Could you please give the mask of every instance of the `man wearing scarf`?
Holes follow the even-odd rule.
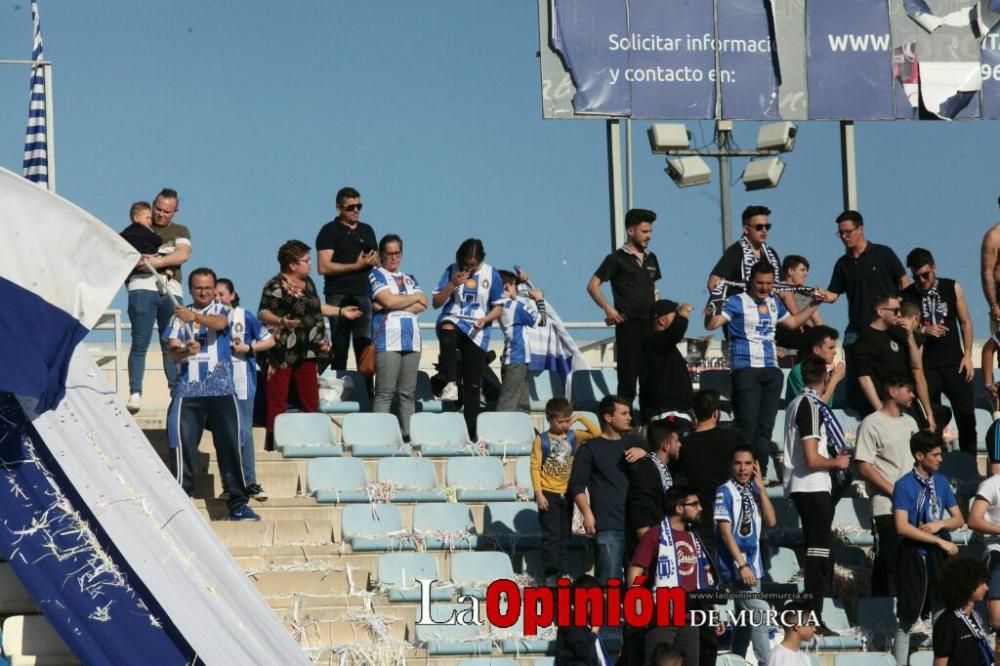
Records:
[[[714,517],[717,529],[717,545],[719,572],[722,582],[738,593],[759,593],[764,572],[761,550],[761,531],[763,523],[772,528],[777,523],[773,505],[765,492],[763,478],[752,448],[746,445],[735,448],[732,457],[732,475],[729,481],[719,487],[715,498]],[[733,630],[732,652],[744,658],[751,640],[758,663],[766,663],[770,653],[769,627],[762,623],[755,627],[739,626]],[[762,619],[769,606],[767,600],[740,595],[734,601],[736,611],[757,611]]]
[[[992,666],[995,662],[995,655],[989,641],[982,621],[975,609],[976,604],[984,600],[988,587],[987,581],[988,575],[985,564],[980,560],[968,557],[956,557],[949,561],[942,572],[940,588],[945,610],[934,623],[932,635],[935,664],[942,663],[946,666]]]
[[[654,589],[661,587],[681,587],[689,596],[692,592],[715,590],[718,577],[707,551],[695,532],[689,528],[698,521],[702,512],[700,500],[692,488],[674,485],[667,495],[668,514],[657,528],[648,530],[641,539],[632,556],[627,578],[629,587],[644,584]],[[707,645],[703,646],[699,627],[689,625],[681,627],[667,626],[652,626],[647,630],[645,640],[645,664],[649,661],[658,644],[669,643],[684,653],[684,666],[698,666],[705,663],[715,663],[715,654],[704,654]],[[688,597],[687,610],[707,608],[709,602]]]
[[[958,554],[958,548],[950,539],[949,530],[959,529],[964,521],[955,496],[946,477],[938,472],[942,459],[942,442],[933,432],[920,431],[911,436],[910,447],[915,463],[912,471],[896,482],[893,492],[893,511],[899,542],[897,548],[897,627],[894,645],[894,653],[898,664],[904,666],[908,663],[911,627],[920,617],[925,606],[929,605],[935,620],[942,607],[940,597],[933,582],[941,579],[942,568],[946,558]]]
[[[764,206],[754,205],[747,207],[742,214],[743,236],[729,247],[713,268],[708,283],[708,289],[711,293],[721,282],[746,283],[749,279],[751,270],[758,261],[766,261],[773,266],[776,274],[780,275],[781,262],[776,251],[765,243],[772,225],[769,221],[770,209]],[[737,292],[730,290],[730,295]]]
[[[927,249],[917,247],[906,256],[906,263],[915,281],[902,292],[903,299],[919,303],[921,313],[920,332],[924,337],[922,356],[922,368],[928,387],[928,396],[933,406],[940,403],[942,392],[948,399],[958,427],[961,451],[976,455],[977,441],[973,388],[974,364],[972,357],[974,335],[972,322],[962,286],[955,280],[938,277],[934,257]]]

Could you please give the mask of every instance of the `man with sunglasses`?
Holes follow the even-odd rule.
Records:
[[[934,258],[930,251],[917,247],[907,255],[906,261],[915,282],[902,293],[904,299],[917,303],[920,307],[919,329],[923,336],[922,365],[928,388],[929,397],[934,404],[940,403],[942,393],[947,396],[957,424],[961,450],[976,455],[977,440],[972,379],[974,375],[973,348],[973,326],[962,287],[956,280],[938,277]]]
[[[781,264],[777,252],[766,244],[772,225],[769,221],[770,209],[759,205],[750,205],[742,213],[743,236],[727,248],[712,270],[708,283],[709,292],[713,291],[719,283],[724,281],[745,283],[749,278],[752,267],[759,261],[764,260],[774,266],[775,273],[780,275]]]
[[[847,294],[849,323],[844,335],[843,346],[847,366],[846,385],[848,403],[857,410],[866,413],[870,412],[869,401],[859,389],[858,374],[854,361],[854,346],[860,332],[867,328],[872,319],[872,301],[878,294],[897,293],[909,286],[910,280],[901,262],[892,249],[887,246],[870,242],[865,238],[864,219],[858,211],[846,210],[836,218],[837,234],[844,246],[846,252],[836,261],[826,294],[826,302],[835,303],[842,294]]]
[[[378,265],[377,241],[373,228],[359,219],[363,205],[360,193],[352,187],[343,187],[336,195],[337,217],[323,226],[318,235],[316,243],[319,274],[324,275],[324,295],[326,304],[337,306],[358,305],[363,315],[354,321],[339,317],[330,317],[333,350],[331,368],[345,371],[348,351],[353,337],[356,360],[360,361],[361,352],[371,341],[372,304],[368,294],[368,275],[372,268]]]

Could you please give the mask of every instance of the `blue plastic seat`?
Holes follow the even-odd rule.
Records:
[[[537,506],[532,502],[502,502],[487,504],[484,510],[484,524],[483,535],[490,543],[502,548],[535,548],[539,546],[541,534],[538,519]]]
[[[833,522],[833,529],[840,535],[842,543],[859,546],[870,546],[874,544],[874,538],[871,531],[872,523],[871,505],[869,500],[856,497],[844,497],[836,504]]]
[[[486,658],[464,659],[459,661],[457,666],[518,666],[518,662],[516,660],[507,658],[494,658],[488,657]]]
[[[307,466],[307,490],[320,503],[352,503],[369,502],[368,481],[363,461],[358,458],[320,458],[310,460]]]
[[[524,413],[510,412],[487,412],[479,415],[477,421],[477,431],[480,440],[486,443],[487,450],[491,455],[514,456],[530,455],[534,439],[535,433],[530,416]]]
[[[443,409],[443,404],[434,394],[429,375],[423,371],[418,371],[415,392],[415,399],[418,412],[437,413],[441,413]]]
[[[617,385],[617,377],[610,381],[606,375],[599,370],[577,370],[572,373],[570,380],[570,400],[575,408],[588,410],[596,412],[599,402],[606,396],[615,393]]]
[[[523,615],[519,615],[514,624],[510,627],[502,630],[502,635],[508,636],[501,641],[501,653],[514,655],[529,654],[544,654],[549,653],[554,649],[555,641],[540,638],[537,634],[533,636],[523,636]]]
[[[565,397],[565,387],[563,377],[557,373],[550,370],[537,370],[529,372],[529,393],[530,407],[532,411],[544,411],[546,403],[554,397]]]
[[[430,503],[415,505],[413,512],[413,534],[416,539],[421,539],[427,550],[469,550],[477,548],[478,540],[475,525],[470,509],[466,505],[459,503]]]
[[[895,597],[860,597],[857,599],[856,614],[858,627],[865,631],[869,638],[870,649],[881,650],[887,649],[891,646],[897,625],[897,620],[895,606]]]
[[[448,459],[446,470],[446,486],[457,488],[457,500],[466,502],[516,501],[517,496],[515,487],[504,487],[506,483],[503,464],[499,458],[491,457],[468,457]]]
[[[389,484],[391,501],[400,502],[422,502],[447,501],[447,493],[438,484],[434,465],[431,460],[425,458],[403,457],[382,458],[378,461],[376,479],[380,484]]]
[[[324,414],[302,413],[285,413],[276,417],[274,427],[274,446],[287,458],[304,458],[338,456],[343,455],[343,446],[336,441],[332,421]]]
[[[865,652],[863,653],[838,654],[835,659],[834,666],[896,666],[896,662],[895,658],[892,654],[881,652]]]
[[[421,600],[421,587],[416,581],[421,578],[436,581],[441,579],[437,558],[430,554],[404,552],[406,553],[385,553],[378,556],[377,571],[378,586],[386,592],[390,602],[414,602]],[[432,601],[450,601],[454,587],[444,582],[432,585],[430,595]]]
[[[855,441],[858,428],[860,425],[860,421],[854,412],[848,412],[842,409],[831,410],[845,433],[849,441]]]
[[[411,447],[403,442],[398,422],[394,415],[387,413],[358,413],[356,414],[347,414],[344,418],[342,427],[344,444],[350,448],[354,457],[376,457],[407,456],[411,455]]]
[[[933,650],[921,650],[911,654],[909,658],[909,666],[933,666],[934,658]]]
[[[470,624],[443,624],[457,613],[471,619],[468,604],[432,603],[430,607],[431,617],[436,624],[421,624],[422,611],[419,605],[415,612],[415,638],[418,645],[423,644],[429,655],[467,655],[490,654],[493,645],[488,636],[484,635],[482,625]]]
[[[804,539],[800,519],[793,502],[789,500],[774,503],[777,522],[775,527],[771,531],[777,546],[794,546],[803,543]]]
[[[825,623],[829,628],[837,632],[845,632],[851,628],[846,612],[840,599],[824,598],[822,616]],[[841,636],[816,636],[811,643],[822,650],[839,649],[854,650],[863,648],[863,639],[859,636],[839,635]],[[852,658],[859,656],[851,654]]]
[[[514,574],[510,558],[506,553],[497,551],[488,552],[458,552],[450,555],[451,579],[461,595],[468,595],[485,600],[486,588],[493,581],[504,578],[508,579],[512,578]]]
[[[717,655],[716,662],[715,661],[716,666],[746,666],[747,662],[743,658],[731,653]]]
[[[364,376],[355,371],[336,371],[329,369],[320,375],[321,398],[323,382],[334,382],[342,385],[340,400],[335,402],[320,399],[320,410],[325,413],[346,414],[360,412],[366,412],[371,410],[371,400]]]
[[[797,577],[800,571],[800,566],[794,550],[789,548],[778,548],[776,552],[771,556],[770,565],[766,573],[774,583],[790,583],[793,579]]]
[[[529,455],[516,458],[515,467],[515,483],[518,488],[524,489],[529,496],[533,495],[533,486],[531,476],[531,460]]]
[[[778,450],[783,452],[785,448],[785,440],[786,412],[783,410],[779,410],[776,414],[774,425],[772,429],[772,442],[777,445]],[[773,467],[775,465],[769,465],[769,467]]]
[[[344,541],[350,543],[354,552],[407,550],[414,550],[414,543],[409,531],[405,530],[399,508],[390,504],[354,504],[345,506],[342,515],[342,525],[341,529]]]
[[[975,417],[977,434],[979,441],[980,450],[985,452],[985,436],[989,428],[993,422],[992,413],[988,410],[977,407],[975,410]],[[977,377],[980,374],[976,373]]]
[[[446,412],[444,413],[418,413],[413,415],[410,424],[410,433],[412,445],[419,448],[424,457],[436,457],[474,454],[477,450],[474,444],[470,441],[464,416],[458,412]]]

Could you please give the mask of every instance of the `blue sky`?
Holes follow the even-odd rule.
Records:
[[[600,313],[585,294],[586,281],[611,247],[603,121],[546,121],[541,118],[536,3],[532,0],[484,2],[331,1],[145,2],[48,0],[40,3],[46,54],[54,63],[59,192],[117,229],[125,227],[130,202],[150,198],[163,186],[176,187],[183,197],[177,220],[192,228],[195,265],[207,265],[234,279],[248,306],[255,307],[261,286],[276,270],[275,250],[285,240],[298,237],[313,246],[319,227],[333,216],[333,197],[339,186],[351,184],[364,194],[364,217],[380,235],[393,231],[405,238],[404,268],[430,289],[465,236],[483,238],[491,264],[525,266],[566,320],[597,320]],[[860,200],[869,239],[892,245],[901,258],[916,244],[933,249],[942,273],[965,284],[980,338],[985,332],[986,310],[978,282],[978,249],[983,232],[1000,217],[994,149],[1000,134],[993,122],[933,123],[859,123],[857,133]],[[825,286],[841,249],[833,221],[841,209],[837,123],[803,122],[780,188],[752,193],[733,186],[733,211],[758,202],[774,209],[772,243],[781,254],[802,253],[812,261],[812,281]],[[662,295],[702,306],[708,272],[721,252],[717,185],[678,190],[663,173],[663,159],[649,154],[644,122],[635,122],[635,205],[658,211],[652,246],[663,267]],[[28,69],[0,65],[0,166],[19,172],[28,95]],[[30,57],[30,1],[10,0],[0,6],[0,58]],[[756,124],[736,122],[736,142],[749,147],[755,140]],[[842,329],[847,307],[842,302],[821,311]],[[711,123],[689,123],[694,134],[711,134]]]

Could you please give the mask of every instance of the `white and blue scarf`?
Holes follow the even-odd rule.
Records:
[[[660,461],[660,460],[654,453],[650,452],[648,456],[656,467],[659,473],[664,493],[666,493],[673,484],[672,477],[667,465]]]
[[[761,243],[759,259],[755,254],[752,245],[746,237],[742,236],[739,241],[742,254],[741,269],[741,277],[744,282],[749,280],[751,270],[755,264],[764,259],[773,266],[776,275],[780,275],[780,264],[776,252],[765,244]]]
[[[853,454],[853,448],[847,441],[843,429],[832,410],[825,404],[814,388],[806,386],[803,390],[803,394],[810,403],[818,412],[823,422],[827,437],[828,452],[832,458],[845,453]],[[832,485],[831,494],[834,499],[838,499],[853,481],[852,473],[848,470],[830,470]]]
[[[976,639],[982,660],[981,662],[982,666],[992,666],[994,663],[994,654],[978,616],[974,609],[970,615],[965,614],[961,609],[954,609],[954,614],[963,621],[972,635]]]
[[[659,547],[655,580],[655,587],[676,587],[680,584],[679,573],[679,566],[670,518],[668,517],[661,521]],[[711,567],[709,557],[696,532],[688,532],[693,539],[697,560],[697,589],[709,589],[714,588],[715,582],[711,572]]]

